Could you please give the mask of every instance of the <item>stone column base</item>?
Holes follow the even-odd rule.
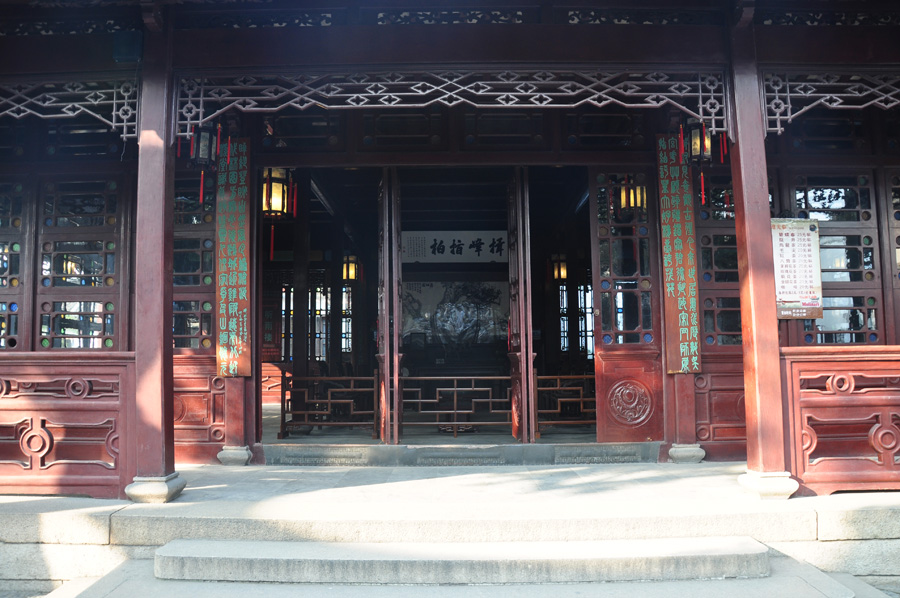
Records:
[[[127,485],[124,492],[133,501],[139,503],[165,503],[171,501],[181,494],[186,485],[186,480],[180,477],[177,471],[164,477],[135,477],[132,484]]]
[[[705,450],[701,448],[699,444],[673,444],[668,452],[669,458],[675,463],[700,463],[705,457]]]
[[[218,460],[224,465],[229,466],[244,466],[250,461],[252,454],[248,446],[225,446],[217,455]]]
[[[738,477],[738,481],[742,486],[753,492],[758,494],[761,499],[786,499],[799,489],[799,483],[791,477],[790,472],[758,472],[749,470],[744,474]]]

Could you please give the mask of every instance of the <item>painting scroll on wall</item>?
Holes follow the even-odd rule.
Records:
[[[402,333],[405,345],[412,346],[418,344],[440,345],[449,350],[460,350],[476,345],[506,342],[508,332],[509,304],[508,283],[504,282],[408,282],[403,284],[403,322]]]

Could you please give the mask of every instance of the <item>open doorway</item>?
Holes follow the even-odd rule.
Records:
[[[384,422],[402,431],[397,440],[406,444],[515,443],[532,416],[535,442],[593,442],[595,435],[591,260],[586,167],[465,167],[314,169],[308,171],[309,196],[295,219],[265,224],[270,260],[264,264],[265,331],[276,331],[264,367],[263,392],[284,383],[283,441],[337,444],[381,442]],[[396,402],[380,402],[378,387],[384,381],[384,325],[391,334],[397,325],[397,382],[385,381]],[[397,234],[382,237],[385,204],[396,208]],[[382,319],[386,298],[397,294],[398,315]],[[396,258],[387,258],[382,238],[397,239]],[[515,205],[526,206],[518,238]],[[524,355],[526,334],[531,336],[531,362]],[[270,399],[281,400],[281,392],[269,392]],[[526,292],[528,284],[529,310],[523,310]]]

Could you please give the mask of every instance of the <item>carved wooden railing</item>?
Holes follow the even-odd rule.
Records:
[[[535,385],[538,431],[554,426],[596,425],[596,400],[595,377],[592,373],[587,375],[535,375]]]
[[[128,418],[136,416],[134,403],[135,373],[133,352],[92,353],[9,353],[3,355],[0,371],[0,493],[33,494],[85,494],[100,498],[125,498],[124,489],[134,478],[136,465],[131,446],[137,447],[133,440],[129,442]]]
[[[782,349],[783,383],[790,425],[789,445],[791,473],[797,478],[804,492],[829,493],[840,490],[900,489],[900,346],[866,346],[862,347],[807,347]]]
[[[373,433],[373,438],[377,438],[376,427],[376,386],[374,377],[293,377],[284,372],[282,376],[281,389],[281,420],[279,438],[285,438],[293,431],[309,432],[313,427],[336,426],[369,428]]]
[[[511,376],[401,376],[400,381],[403,395],[403,427],[436,427],[439,431],[451,433],[456,437],[460,432],[476,432],[482,427],[511,427]]]

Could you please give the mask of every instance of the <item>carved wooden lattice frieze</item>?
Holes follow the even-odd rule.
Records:
[[[765,73],[765,107],[768,132],[782,133],[785,126],[798,116],[815,107],[858,110],[873,106],[883,109],[895,108],[900,102],[900,73],[845,74],[833,73],[783,73]]]
[[[755,18],[756,22],[765,25],[832,26],[869,26],[884,25],[895,26],[900,25],[900,12],[879,11],[875,12],[847,11],[793,11],[761,10],[756,13]]]
[[[53,35],[104,34],[138,29],[140,24],[136,19],[110,18],[54,19],[0,20],[0,36]]]
[[[484,109],[549,107],[558,108],[617,105],[632,108],[653,108],[670,105],[704,121],[712,133],[726,131],[725,87],[722,72],[644,72],[561,71],[531,70],[475,71],[459,70],[436,72],[385,72],[346,74],[246,75],[231,77],[199,78],[181,78],[178,94],[177,132],[183,137],[190,136],[192,128],[208,122],[233,109],[248,112],[274,113],[287,108],[303,110],[313,106],[335,109],[352,109],[421,108],[437,105],[449,106],[466,105]]]
[[[136,138],[138,115],[138,86],[135,79],[113,81],[14,83],[0,84],[0,118],[9,117],[17,119],[32,116],[44,119],[65,119],[88,114],[119,133],[123,139]]]
[[[708,11],[649,10],[625,9],[573,9],[568,11],[568,23],[578,25],[722,25],[722,18],[720,13]]]
[[[400,25],[467,24],[518,24],[524,22],[524,11],[514,9],[498,10],[470,9],[472,10],[403,10],[379,11],[377,15],[377,24],[382,25]]]
[[[215,28],[238,29],[267,28],[329,27],[334,24],[334,12],[329,10],[300,10],[268,11],[260,13],[249,13],[243,12],[239,14],[219,9],[212,12],[185,13],[183,17],[175,22],[175,27],[179,29],[200,29]]]

